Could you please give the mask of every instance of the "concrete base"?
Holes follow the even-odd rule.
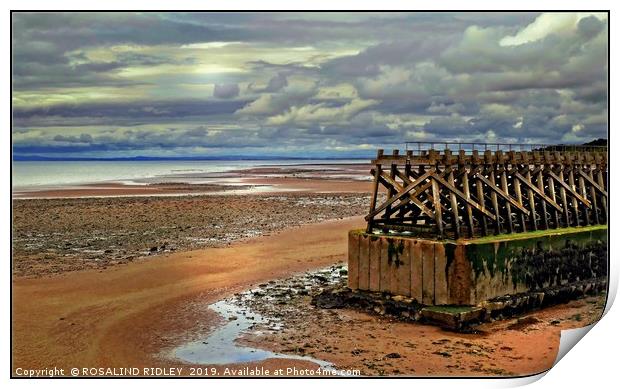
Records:
[[[607,226],[590,226],[504,235],[467,240],[449,241],[437,241],[399,235],[368,234],[363,231],[351,231],[349,235],[349,288],[362,291],[381,292],[409,297],[421,305],[466,305],[475,306],[501,296],[535,292],[556,286],[564,286],[594,278],[607,278]]]
[[[427,306],[419,304],[415,300],[399,295],[392,295],[384,293],[355,290],[345,287],[328,288],[312,298],[312,303],[318,307],[328,309],[340,308],[344,307],[363,310],[372,314],[385,315],[399,320],[426,323],[440,326],[444,328],[461,331],[469,331],[476,325],[493,319],[519,316],[529,311],[576,299],[582,298],[588,295],[598,295],[606,290],[606,279],[597,278],[564,285],[545,288],[541,291],[502,296],[481,303],[475,306],[467,305],[443,305]]]

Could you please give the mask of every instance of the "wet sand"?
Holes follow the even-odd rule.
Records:
[[[369,201],[369,196],[362,194],[341,193],[337,194],[305,193],[293,193],[284,194],[257,194],[246,196],[236,195],[120,197],[42,199],[13,200],[13,274],[20,276],[43,276],[91,268],[104,269],[175,252],[208,247],[221,247],[246,239],[268,234],[295,226],[363,214]]]
[[[192,340],[198,340],[220,321],[204,305],[263,282],[343,260],[346,255],[346,231],[363,225],[362,219],[357,217],[288,229],[270,236],[257,238],[228,247],[175,253],[140,263],[133,263],[100,271],[94,270],[67,273],[40,279],[13,277],[13,316],[13,368],[78,367],[114,367],[189,366],[179,361],[172,361],[161,355],[161,351]],[[273,367],[286,361],[267,361],[256,364]],[[292,361],[295,366],[313,367],[312,362]]]
[[[177,175],[152,179],[145,179],[139,182],[131,183],[110,182],[75,185],[61,187],[19,188],[14,189],[12,195],[13,199],[58,198],[109,197],[130,196],[161,196],[215,194],[250,194],[282,192],[329,193],[343,192],[354,193],[369,193],[371,187],[368,165],[326,164],[322,165],[290,165],[257,167],[248,169],[241,169],[228,172],[196,175]]]
[[[605,295],[591,296],[548,308],[535,310],[519,316],[474,326],[465,334],[417,322],[406,322],[390,315],[365,312],[347,308],[322,309],[311,304],[312,297],[325,287],[341,287],[346,284],[345,270],[337,265],[324,270],[315,271],[262,285],[232,299],[233,303],[258,313],[263,318],[273,318],[272,322],[284,329],[280,331],[269,331],[269,325],[257,323],[258,331],[250,332],[240,340],[243,345],[334,362],[338,368],[346,370],[359,369],[361,375],[374,376],[394,375],[417,376],[508,376],[535,374],[551,368],[557,354],[561,330],[581,327],[597,321],[604,310]]]
[[[125,197],[146,196],[171,196],[183,194],[191,194],[196,195],[238,190],[249,190],[253,188],[251,185],[243,185],[191,184],[182,183],[164,184],[153,184],[137,185],[109,182],[110,183],[87,184],[55,188],[51,187],[47,188],[36,188],[25,190],[17,190],[13,192],[13,199],[77,198],[96,197],[117,197],[121,196]]]

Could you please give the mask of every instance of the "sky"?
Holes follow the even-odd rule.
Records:
[[[608,136],[608,14],[582,13],[522,13],[12,13],[12,138],[14,155],[57,157],[127,157],[138,156],[181,157],[230,156],[362,157],[375,155],[377,148],[403,148],[403,141],[441,141],[573,144]]]

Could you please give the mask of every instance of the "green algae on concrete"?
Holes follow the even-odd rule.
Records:
[[[575,227],[571,227],[555,229],[540,230],[534,231],[520,232],[509,234],[505,234],[491,235],[483,237],[470,239],[461,239],[462,242],[468,244],[476,244],[494,242],[500,241],[528,239],[533,238],[546,236],[561,235],[576,233],[581,233],[605,230],[609,229],[607,225],[592,225],[594,226]]]
[[[393,233],[375,232],[369,233],[364,229],[359,229],[351,230],[350,233],[354,235],[366,235],[370,237],[394,237],[410,239],[423,240],[437,242],[453,243],[476,244],[492,242],[519,240],[544,236],[559,235],[570,233],[585,232],[589,232],[608,229],[608,225],[590,225],[592,226],[574,227],[570,227],[554,229],[541,230],[522,232],[517,232],[510,234],[505,234],[491,235],[483,237],[471,238],[462,238],[458,240],[433,238],[427,234],[422,234],[418,235],[414,233],[407,234],[403,233]]]
[[[430,306],[424,307],[425,310],[455,314],[469,312],[475,309],[477,307],[466,305],[436,305],[434,306]]]
[[[524,285],[529,290],[538,289],[546,286],[575,281],[593,277],[606,275],[606,256],[607,226],[574,227],[554,230],[537,231],[460,241],[465,245],[466,257],[471,263],[475,281],[484,273],[492,279],[501,274],[503,282],[511,282],[514,290],[520,285]]]
[[[479,307],[471,306],[428,306],[420,309],[420,315],[424,321],[444,327],[452,329],[459,329],[471,322],[480,322],[484,318],[485,310]]]

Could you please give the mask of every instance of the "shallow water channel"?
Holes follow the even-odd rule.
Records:
[[[315,363],[325,370],[334,371],[332,363],[305,356],[283,354],[261,349],[239,345],[235,342],[244,333],[250,330],[257,324],[268,324],[272,330],[279,330],[279,323],[266,319],[248,309],[227,300],[222,300],[208,306],[223,317],[228,320],[224,325],[218,328],[205,339],[186,344],[176,349],[174,353],[175,357],[190,363],[210,365],[215,364],[229,364],[259,361],[272,358],[302,360]]]

